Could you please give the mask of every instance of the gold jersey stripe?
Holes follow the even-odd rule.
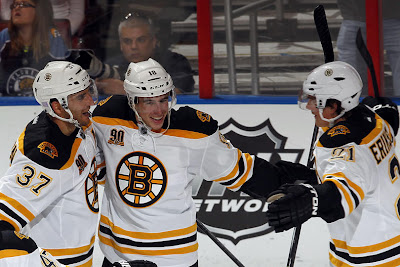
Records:
[[[79,148],[82,141],[82,139],[75,139],[75,140],[72,147],[69,160],[59,169],[62,170],[69,168],[74,162],[75,156]]]
[[[174,230],[162,232],[152,233],[138,232],[128,231],[114,225],[106,216],[102,215],[101,216],[100,221],[110,227],[113,233],[114,233],[126,236],[133,238],[142,239],[161,239],[165,238],[178,237],[196,232],[197,228],[197,224],[196,223],[190,227]]]
[[[43,248],[52,255],[56,257],[59,256],[74,255],[81,254],[87,252],[91,249],[93,245],[95,240],[95,236],[93,236],[89,245],[84,246],[76,248],[55,249],[51,249]]]
[[[348,246],[346,242],[344,241],[339,240],[335,239],[332,240],[335,246],[335,247],[349,251],[349,253],[354,254],[360,254],[367,253],[376,252],[380,250],[385,249],[396,244],[400,244],[400,235],[386,241],[378,243],[373,245],[358,247],[354,247]]]
[[[138,127],[133,121],[129,120],[126,120],[114,118],[101,117],[97,116],[92,119],[95,121],[95,122],[107,125],[120,126],[122,126],[134,129],[138,129]]]
[[[320,127],[320,128],[323,132],[324,133],[331,128],[327,127]],[[320,142],[318,138],[318,141],[316,145],[318,147],[323,147],[323,146]]]
[[[93,119],[95,122],[107,125],[118,126],[122,126],[134,129],[138,129],[138,127],[133,121],[114,118],[100,117],[94,117]],[[201,133],[196,132],[187,130],[175,129],[168,129],[168,131],[164,133],[164,135],[173,136],[191,139],[198,139],[207,137],[208,135]],[[166,129],[162,129],[158,132],[162,132]]]
[[[375,115],[376,122],[376,126],[366,137],[365,136],[360,144],[361,145],[367,144],[369,143],[378,136],[381,132],[383,128],[383,121],[376,113]]]
[[[185,247],[168,249],[156,250],[145,250],[137,249],[122,247],[116,244],[116,242],[108,238],[99,235],[99,238],[102,243],[109,246],[114,248],[116,250],[124,254],[136,254],[140,255],[157,256],[167,255],[180,254],[186,254],[194,252],[198,250],[198,243],[196,242],[195,244]]]
[[[349,186],[355,190],[358,193],[362,200],[364,199],[365,195],[362,189],[356,184],[346,177],[344,173],[340,172],[336,172],[338,173],[328,174],[324,175],[323,178],[324,178],[328,175],[334,176],[336,177],[340,177],[344,179],[345,179]]]
[[[236,174],[238,172],[239,166],[239,162],[241,159],[242,152],[238,149],[237,148],[238,155],[238,159],[236,164],[234,168],[227,176],[219,178],[213,181],[216,182],[217,182],[229,180],[233,178]]]
[[[105,161],[103,161],[99,164],[97,164],[97,169],[99,169],[106,166]]]
[[[16,200],[7,196],[2,193],[0,193],[0,199],[5,201],[12,206],[21,213],[30,221],[32,221],[35,217],[35,215],[33,214],[26,208],[20,203]]]
[[[324,183],[326,181],[330,181],[334,183],[338,189],[340,189],[344,195],[347,203],[349,207],[349,213],[351,213],[354,209],[354,205],[352,199],[352,198],[342,184],[338,181],[334,179],[330,179],[330,178],[328,179],[324,179]]]
[[[179,137],[191,139],[199,139],[207,137],[208,135],[201,133],[196,132],[187,130],[175,129],[169,129],[164,135]]]
[[[24,153],[24,142],[23,142],[24,140],[26,128],[25,129],[21,134],[18,139],[18,148],[23,155]]]
[[[10,249],[0,250],[0,259],[11,257],[21,256],[24,255],[28,255],[28,252],[24,250]]]
[[[351,267],[360,266],[358,267],[364,266],[360,264],[350,265],[338,259],[330,252],[329,255],[330,262],[335,266],[342,267]],[[385,263],[380,264],[376,264],[376,263],[372,266],[377,267],[388,267],[399,266],[400,264],[400,258],[397,258],[393,260]]]
[[[229,189],[235,189],[241,186],[247,181],[248,175],[251,169],[251,167],[253,160],[251,157],[251,155],[247,153],[244,153],[245,158],[247,162],[247,168],[246,172],[235,185],[227,187]]]
[[[84,126],[81,126],[81,127],[84,132],[92,125],[92,121],[90,121],[88,125]]]
[[[361,145],[367,144],[369,143],[381,133],[383,126],[383,122],[381,118],[376,114],[375,113],[376,122],[377,120],[376,126],[366,137],[365,136],[360,144]],[[318,140],[317,145],[319,147],[323,147],[323,145]]]

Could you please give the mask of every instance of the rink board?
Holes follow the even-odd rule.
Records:
[[[277,155],[283,159],[306,163],[313,129],[314,118],[309,112],[298,109],[295,97],[247,97],[243,96],[229,97],[218,97],[212,100],[202,100],[192,96],[178,97],[177,109],[185,104],[209,114],[225,127],[220,131],[229,136],[229,131],[244,135],[252,150],[262,147],[262,138],[256,140],[255,146],[252,141],[256,135],[262,135],[273,143],[256,155],[271,161]],[[292,236],[292,231],[279,234],[271,233],[263,234],[264,225],[255,225],[250,223],[249,229],[236,229],[234,223],[231,229],[225,228],[224,223],[228,223],[226,218],[234,218],[235,214],[227,214],[233,210],[232,205],[239,203],[239,199],[234,200],[226,198],[224,193],[220,198],[224,200],[216,204],[218,189],[205,191],[209,194],[205,198],[196,194],[199,190],[202,181],[200,177],[195,183],[198,191],[194,190],[193,195],[199,208],[199,216],[203,222],[209,226],[216,221],[207,221],[209,217],[217,216],[219,225],[211,225],[224,245],[246,266],[285,266]],[[26,125],[36,115],[41,112],[41,107],[36,104],[33,98],[11,98],[0,100],[0,118],[2,129],[0,136],[2,151],[0,155],[0,172],[4,173],[8,167],[9,155],[12,145]],[[309,221],[303,225],[297,256],[296,267],[321,267],[328,266],[328,244],[329,236],[325,223],[317,218]],[[205,235],[199,233],[199,266],[214,266],[227,267],[236,265]],[[237,214],[242,222],[238,223],[243,226],[246,220],[256,217],[261,220],[256,214],[263,214],[265,208],[263,204],[247,197],[240,196],[243,200],[242,205],[237,206],[242,215]],[[102,256],[101,252],[96,245],[94,267],[101,266]],[[210,205],[212,198],[215,205]]]

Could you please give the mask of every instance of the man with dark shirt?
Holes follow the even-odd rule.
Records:
[[[131,62],[135,63],[148,60],[151,57],[160,63],[170,75],[176,88],[177,93],[189,93],[194,91],[194,85],[193,72],[189,62],[185,56],[159,47],[159,42],[156,37],[156,30],[151,19],[144,15],[139,13],[129,13],[119,25],[118,30],[120,43],[120,47],[122,54],[106,62],[109,64],[104,64],[92,55],[92,57],[83,56],[78,60],[89,62],[88,71],[91,76],[96,79],[96,84],[100,93],[107,94],[125,94],[123,87],[123,79],[128,66]],[[75,62],[84,66],[83,62]]]

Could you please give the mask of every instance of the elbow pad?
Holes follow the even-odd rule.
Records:
[[[319,198],[318,217],[320,217],[328,223],[330,223],[343,218],[345,213],[341,204],[341,197],[340,193],[337,188],[333,182],[328,181],[322,184],[316,185],[314,187],[318,194]]]
[[[285,180],[284,183],[295,183],[295,181],[300,180],[307,182],[305,183],[314,184],[319,184],[318,179],[315,170],[307,167],[299,163],[294,163],[286,161],[280,160],[282,161],[279,161],[275,164],[278,168],[279,173],[281,177]]]

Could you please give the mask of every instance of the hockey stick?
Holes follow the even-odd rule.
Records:
[[[325,63],[334,61],[334,53],[329,29],[324,8],[323,5],[318,5],[314,10],[314,21],[323,50]],[[301,226],[297,226],[299,227],[295,227],[294,233],[292,238],[291,245],[287,262],[287,267],[293,267],[294,265],[301,230]],[[317,137],[318,131],[318,127],[314,125],[314,127],[307,164],[307,167],[311,168],[313,165],[313,147]]]
[[[372,58],[364,42],[361,31],[360,27],[357,32],[356,40],[356,44],[359,52],[366,63],[371,75],[375,97],[379,97],[379,89],[377,81],[376,75]]]
[[[324,5],[319,5],[315,8],[314,13],[314,21],[318,34],[322,47],[324,55],[324,59],[325,63],[331,62],[334,61],[334,55],[331,37],[328,25],[326,18],[325,10],[323,6]]]
[[[204,224],[198,219],[196,219],[198,227],[207,235],[209,236],[211,240],[215,242],[215,243],[221,250],[225,252],[225,253],[236,265],[240,267],[244,267],[244,266],[228,249],[216,238],[214,234],[210,232]]]

